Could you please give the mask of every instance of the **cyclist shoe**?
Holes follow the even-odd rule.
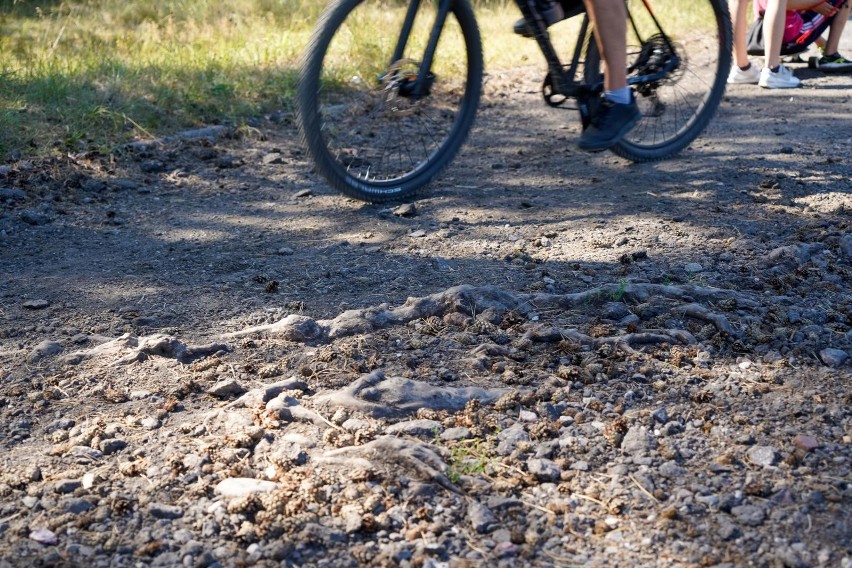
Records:
[[[632,92],[629,104],[618,104],[603,98],[596,114],[592,119],[591,123],[583,132],[578,141],[578,146],[584,150],[594,152],[606,150],[620,141],[637,123],[641,117],[641,113],[638,108]]]
[[[732,84],[758,84],[760,78],[761,70],[760,66],[753,62],[751,62],[748,68],[744,70],[735,64],[732,67],[727,79],[727,83]]]
[[[852,69],[852,61],[845,58],[838,53],[822,56],[818,61],[818,69],[839,70]]]
[[[547,26],[548,27],[566,18],[566,15],[560,2],[555,0],[540,0],[538,9],[544,19]],[[524,37],[533,37],[533,31],[523,17],[515,22],[513,29],[515,33]]]
[[[773,72],[770,68],[764,67],[760,73],[759,86],[764,88],[773,89],[796,88],[801,86],[801,81],[793,75],[792,71],[783,65],[779,65],[777,72]]]

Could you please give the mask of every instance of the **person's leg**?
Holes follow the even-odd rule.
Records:
[[[597,43],[603,59],[606,63],[605,82],[605,89],[611,91],[626,88],[626,35],[627,17],[626,10],[623,0],[584,0],[588,14],[594,25],[594,31]]]
[[[839,44],[852,8],[852,0],[847,0],[839,9],[832,22],[829,29],[829,35],[824,48],[825,55],[837,55],[839,51]]]
[[[795,88],[800,86],[801,82],[793,75],[792,71],[781,64],[781,50],[783,43],[783,36],[786,19],[787,0],[768,0],[764,17],[763,30],[765,54],[765,66],[761,73],[760,79],[758,83],[763,88]]]
[[[763,33],[765,45],[765,66],[771,69],[777,68],[781,64],[780,53],[782,45],[785,22],[787,0],[769,0],[765,11],[763,27]]]
[[[747,21],[746,14],[748,6],[748,0],[730,0],[729,4],[733,31],[733,55],[734,62],[727,79],[728,84],[758,84],[760,73],[760,67],[748,60],[746,36],[747,32]]]
[[[747,68],[750,64],[747,54],[746,45],[746,38],[747,28],[746,13],[748,5],[748,0],[732,0],[731,4],[735,4],[730,11],[732,21],[733,35],[733,47],[735,64],[742,69]]]
[[[602,151],[618,143],[636,124],[641,116],[632,91],[627,84],[627,65],[626,46],[627,16],[624,0],[584,0],[590,18],[594,24],[594,31],[599,50],[605,63],[604,89],[605,95],[591,121],[578,140],[579,148],[590,151]]]

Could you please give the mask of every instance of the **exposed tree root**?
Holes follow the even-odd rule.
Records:
[[[737,291],[691,285],[611,284],[572,294],[517,294],[492,286],[477,287],[463,285],[420,298],[409,298],[404,305],[390,309],[386,304],[357,310],[349,310],[330,320],[312,320],[304,316],[291,315],[276,323],[254,327],[228,334],[227,338],[265,332],[278,334],[293,341],[326,341],[407,323],[414,320],[430,317],[442,317],[449,313],[458,312],[473,316],[488,310],[502,315],[512,310],[534,321],[538,311],[544,309],[570,309],[607,299],[636,303],[646,302],[652,298],[664,298],[689,303],[681,309],[685,315],[713,323],[719,331],[735,338],[738,334],[725,316],[711,312],[696,302],[716,303],[723,302],[731,308],[755,309],[761,306],[758,302]],[[593,344],[601,341],[629,345],[674,340],[684,343],[694,343],[694,337],[682,330],[668,330],[661,335],[644,333],[594,340],[577,332],[562,330],[562,334],[580,334],[583,343]]]
[[[386,378],[382,371],[375,371],[362,377],[343,389],[315,396],[311,401],[317,405],[331,407],[343,407],[353,410],[357,410],[375,418],[385,418],[412,414],[421,408],[456,411],[463,409],[466,403],[475,398],[485,404],[493,402],[505,393],[508,389],[485,389],[474,387],[459,388],[443,387],[399,377]]]
[[[87,350],[77,351],[67,356],[65,360],[71,364],[78,364],[85,360],[98,356],[119,357],[111,364],[116,365],[122,365],[145,360],[150,356],[157,356],[175,359],[182,363],[189,363],[195,360],[220,351],[227,351],[231,348],[225,343],[213,343],[202,345],[187,345],[172,336],[160,334],[142,337],[137,337],[126,334],[120,337]]]
[[[375,469],[382,468],[398,476],[401,468],[419,478],[437,483],[442,487],[456,494],[462,494],[461,490],[452,483],[443,472],[448,468],[439,455],[429,446],[412,439],[382,436],[362,446],[351,446],[326,452],[322,457],[315,458],[315,462],[342,465],[350,468],[363,467],[368,463]]]

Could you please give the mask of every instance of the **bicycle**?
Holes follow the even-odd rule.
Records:
[[[482,89],[483,69],[482,43],[471,0],[331,0],[314,30],[301,65],[297,98],[300,133],[317,170],[334,189],[356,199],[376,203],[408,198],[435,179],[458,153],[473,124]],[[628,77],[643,115],[638,125],[611,151],[633,162],[661,160],[680,152],[703,131],[721,102],[731,61],[731,26],[726,0],[628,0]],[[557,108],[575,100],[584,129],[596,111],[603,88],[602,64],[591,23],[580,0],[562,0],[567,14],[582,18],[573,51],[566,65],[559,59],[535,0],[515,0],[548,64],[541,92],[545,102]]]

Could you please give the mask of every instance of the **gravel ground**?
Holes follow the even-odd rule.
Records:
[[[574,114],[545,108],[538,99],[539,70],[523,68],[489,77],[478,125],[459,161],[419,200],[390,207],[368,206],[333,194],[305,163],[290,116],[276,113],[243,130],[220,128],[107,156],[92,152],[0,164],[0,566],[648,566],[852,566],[852,423],[849,356],[852,351],[851,114],[851,78],[797,68],[807,87],[791,93],[732,86],[711,129],[680,157],[657,164],[633,165],[607,154],[588,157],[573,148],[579,129]]]

